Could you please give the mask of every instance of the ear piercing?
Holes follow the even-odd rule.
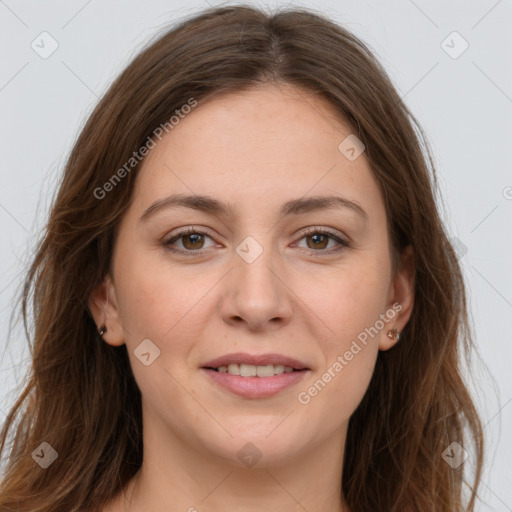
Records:
[[[399,341],[400,336],[400,332],[397,329],[393,328],[393,329],[387,332],[387,336],[394,341]]]
[[[101,336],[107,331],[107,328],[104,324],[103,326],[97,329],[98,334]]]

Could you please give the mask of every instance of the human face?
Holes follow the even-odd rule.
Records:
[[[348,420],[360,402],[370,382],[379,349],[386,350],[395,343],[385,334],[392,326],[400,329],[407,319],[408,306],[399,313],[391,305],[407,296],[403,281],[392,276],[386,213],[383,200],[364,153],[352,160],[338,146],[353,131],[338,120],[326,101],[294,87],[265,86],[216,98],[197,107],[165,136],[144,160],[136,181],[133,200],[121,221],[113,255],[113,273],[110,288],[109,332],[103,337],[113,345],[126,343],[133,372],[142,394],[145,428],[179,440],[180,444],[240,465],[239,449],[251,441],[267,464],[292,460],[334,439],[343,441]],[[218,377],[235,384],[247,377],[230,377],[204,369],[207,362],[228,354],[243,352],[250,355],[277,354],[300,361],[308,370],[278,377],[258,377],[261,386],[242,395],[219,384]],[[207,196],[232,207],[230,212],[212,213],[180,205],[143,214],[153,203],[172,195]],[[301,208],[280,216],[283,204],[320,196],[337,196],[351,203],[322,209]],[[282,390],[263,396],[262,385],[271,386],[271,379],[297,379]],[[142,341],[151,361],[158,347],[160,355],[146,366],[135,354]],[[386,325],[363,343],[364,333],[379,324],[383,319]],[[191,226],[197,235],[182,233]],[[330,370],[331,379],[321,377]]]

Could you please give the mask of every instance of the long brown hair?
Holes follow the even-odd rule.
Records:
[[[366,146],[365,154],[384,196],[393,249],[397,255],[409,244],[414,248],[416,269],[414,309],[398,343],[392,350],[380,352],[369,388],[349,422],[342,486],[347,505],[355,512],[375,511],[398,512],[408,511],[435,512],[474,511],[483,463],[483,440],[481,420],[462,377],[460,363],[464,357],[469,364],[475,349],[467,310],[465,286],[457,257],[438,213],[438,190],[432,154],[422,129],[396,91],[382,66],[365,44],[348,31],[313,10],[296,9],[270,13],[243,5],[208,9],[179,22],[140,52],[110,87],[88,119],[71,152],[49,214],[48,221],[20,293],[25,332],[31,346],[32,363],[24,389],[10,411],[3,427],[1,451],[5,451],[9,432],[14,433],[0,493],[0,509],[46,512],[98,511],[123,488],[140,467],[143,457],[141,396],[130,367],[125,345],[115,348],[102,341],[87,305],[88,296],[109,271],[116,228],[131,200],[138,164],[125,165],[153,134],[183,105],[261,84],[289,83],[324,97]],[[453,468],[442,456],[453,442],[465,448],[475,465],[471,480],[466,478],[467,462]],[[59,454],[55,462],[43,470],[31,454],[46,442]],[[30,305],[34,319],[32,334],[27,325]],[[466,504],[463,500],[465,484],[471,490]]]

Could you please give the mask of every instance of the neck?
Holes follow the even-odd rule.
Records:
[[[153,422],[153,427],[144,429],[144,459],[141,468],[108,512],[155,512],[159,511],[180,512],[224,512],[228,510],[242,510],[246,512],[259,512],[263,510],[278,510],[286,512],[303,512],[308,509],[317,512],[350,512],[341,494],[342,467],[346,430],[336,432],[328,439],[288,456],[270,459],[263,454],[258,462],[251,467],[234,463],[223,457],[191,445],[169,433],[168,429],[160,431]],[[237,453],[246,442],[231,439]]]

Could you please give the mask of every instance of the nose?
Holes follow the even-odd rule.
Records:
[[[293,309],[293,294],[284,269],[276,255],[270,249],[266,249],[253,261],[236,253],[233,257],[233,268],[224,281],[224,288],[222,296],[221,313],[225,322],[237,327],[244,325],[251,331],[275,330],[282,327],[291,321]]]

